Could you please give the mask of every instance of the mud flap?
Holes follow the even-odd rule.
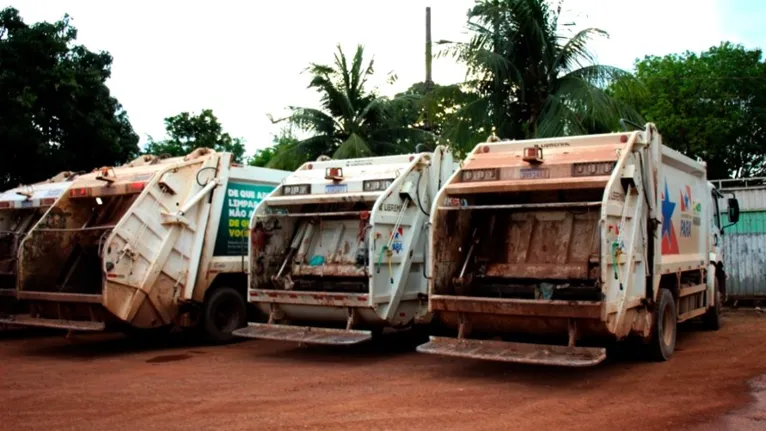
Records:
[[[546,345],[485,340],[475,340],[439,337],[431,337],[428,343],[418,346],[416,350],[421,353],[486,360],[530,364],[575,367],[584,367],[596,365],[606,359],[606,349],[601,348],[572,347],[553,345]]]
[[[14,315],[11,317],[4,317],[0,318],[0,323],[17,326],[54,328],[57,329],[65,329],[75,331],[81,331],[96,332],[105,330],[105,324],[102,322],[69,320],[36,318],[29,315]]]
[[[235,330],[232,334],[239,337],[296,342],[309,344],[332,345],[352,345],[367,341],[372,338],[372,332],[370,331],[297,326],[272,324],[252,323],[248,323],[247,327]]]

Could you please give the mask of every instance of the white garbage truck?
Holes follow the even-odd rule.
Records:
[[[290,172],[235,165],[231,154],[200,148],[185,156],[165,159],[149,156],[141,163],[115,168],[102,168],[76,178],[68,190],[30,231],[20,246],[16,297],[28,305],[29,313],[9,316],[0,321],[14,325],[62,328],[77,331],[101,331],[107,329],[136,331],[164,328],[200,328],[212,342],[230,341],[232,330],[246,324],[247,237],[250,215],[259,201],[276,187]]]
[[[718,211],[720,195],[706,178],[706,165],[664,145],[654,124],[648,124],[641,130],[621,133],[514,141],[480,143],[437,195],[431,215],[429,309],[440,322],[453,330],[454,337],[434,337],[416,349],[422,353],[510,362],[570,366],[590,366],[605,360],[608,343],[632,336],[646,344],[643,350],[658,360],[668,360],[674,352],[677,323],[700,317],[708,328],[717,329],[720,324],[721,296],[726,290],[721,241],[726,222]],[[729,223],[736,223],[739,216],[737,200],[729,199]]]
[[[20,243],[34,225],[69,187],[72,181],[77,175],[73,172],[65,171],[45,181],[29,185],[23,185],[12,189],[0,194],[0,315],[18,313],[22,309],[16,298],[16,292],[17,256]]]
[[[435,194],[456,168],[451,151],[439,145],[434,152],[344,160],[323,160],[304,164],[258,205],[250,224],[250,269],[248,299],[269,317],[266,323],[250,322],[248,327],[236,330],[234,335],[252,338],[290,341],[308,344],[346,345],[363,342],[387,328],[407,328],[430,321],[427,308],[426,231],[429,213]]]

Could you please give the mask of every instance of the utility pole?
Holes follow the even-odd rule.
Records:
[[[425,89],[425,94],[428,95],[432,89],[434,85],[432,78],[432,50],[431,27],[431,8],[426,6],[426,47],[425,51],[426,59],[426,76],[424,85]],[[428,113],[428,109],[426,109],[424,121],[424,130],[431,131],[431,122]]]
[[[430,91],[433,86],[432,73],[432,49],[431,26],[431,8],[426,6],[426,79],[425,81],[426,91]]]

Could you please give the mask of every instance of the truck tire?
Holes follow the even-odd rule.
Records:
[[[716,276],[714,280],[714,285],[716,297],[716,302],[714,306],[707,310],[707,311],[703,316],[703,325],[705,329],[714,331],[720,329],[721,325],[721,318],[720,318],[722,307],[723,296],[720,291],[718,277]]]
[[[677,314],[675,301],[669,289],[661,288],[658,294],[658,299],[654,319],[648,352],[651,359],[655,361],[665,361],[669,360],[674,351],[676,341],[677,329]]]
[[[202,328],[205,335],[208,340],[214,343],[224,343],[229,342],[235,338],[231,333],[236,329],[246,326],[247,322],[247,308],[244,297],[233,288],[223,286],[214,290],[205,301],[202,318]]]

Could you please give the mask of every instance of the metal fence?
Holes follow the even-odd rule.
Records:
[[[739,202],[741,213],[739,222],[733,226],[726,228],[723,238],[724,251],[728,277],[727,282],[727,292],[729,297],[733,299],[749,299],[766,298],[766,178],[750,178],[744,179],[711,181],[722,193],[734,192]],[[724,225],[728,222],[724,213],[722,219]],[[727,209],[724,201],[721,210],[725,212]]]

